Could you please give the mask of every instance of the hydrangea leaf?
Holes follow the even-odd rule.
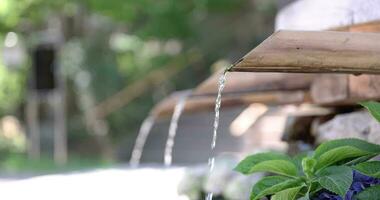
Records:
[[[374,185],[376,186],[369,187],[364,190],[356,195],[354,199],[357,200],[376,200],[380,199],[380,185]]]
[[[298,186],[302,184],[302,181],[301,181],[297,179],[292,179],[287,177],[281,176],[269,176],[263,178],[254,185],[251,191],[250,200],[255,200],[260,199],[265,196],[274,194],[287,188]]]
[[[295,176],[297,173],[297,169],[295,165],[290,158],[286,155],[272,152],[266,153],[261,153],[249,156],[239,163],[235,168],[235,170],[244,174],[250,174],[256,172],[270,172],[283,175],[290,176]]]
[[[318,174],[319,178],[318,181],[322,187],[342,197],[344,197],[347,192],[348,191],[353,180],[352,170],[350,167],[344,166],[332,166],[321,170]]]
[[[380,161],[370,161],[368,162],[364,162],[357,165],[353,167],[356,170],[365,175],[377,178],[380,178]]]
[[[249,172],[251,173],[260,172],[268,172],[277,174],[287,176],[293,177],[297,175],[297,170],[296,166],[292,162],[284,160],[271,160],[267,161],[264,161],[257,164],[251,168]]]
[[[341,163],[343,166],[343,164],[349,166],[355,165],[360,163],[365,162],[376,156],[378,154],[370,154],[370,155],[359,157],[354,159],[347,162]]]
[[[340,146],[342,147],[338,147],[326,152],[320,156],[315,167],[317,171],[318,170],[331,165],[340,161],[349,159],[350,158],[354,159],[360,157],[370,155],[373,153],[349,146]]]
[[[315,151],[313,156],[316,160],[317,159],[325,153],[333,149],[344,146],[349,146],[354,147],[358,149],[376,154],[380,154],[380,145],[375,144],[362,140],[354,138],[349,138],[347,139],[339,139],[326,142],[325,142],[318,146],[318,147]]]
[[[298,186],[300,187],[295,187],[284,190],[279,192],[272,196],[271,200],[295,200],[299,194],[300,190],[305,186]]]
[[[360,102],[359,104],[365,107],[375,119],[379,122],[380,122],[380,103],[378,102],[372,101],[369,101],[365,102]]]
[[[300,170],[302,170],[302,160],[308,156],[309,152],[304,152],[300,153],[296,155],[292,158],[293,162],[295,163],[297,168]]]

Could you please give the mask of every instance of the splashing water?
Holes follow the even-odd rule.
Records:
[[[214,167],[215,159],[214,155],[215,153],[215,149],[217,137],[217,133],[219,125],[219,119],[221,103],[222,92],[225,86],[227,71],[228,73],[229,68],[227,68],[221,76],[220,76],[218,84],[218,92],[215,105],[215,117],[213,127],[213,135],[211,145],[211,155],[208,161],[209,171],[210,174],[213,171]],[[212,200],[213,196],[213,192],[209,192],[206,197],[206,200]]]
[[[134,167],[138,167],[138,166],[140,163],[141,158],[146,141],[149,134],[153,126],[156,119],[156,116],[154,115],[149,115],[143,122],[139,131],[135,144],[133,149],[132,154],[130,161],[130,166]]]
[[[170,124],[169,128],[168,137],[166,142],[164,158],[164,163],[166,167],[171,166],[172,162],[172,153],[176,135],[177,132],[178,122],[184,108],[187,99],[191,93],[191,91],[187,91],[182,94],[177,103],[174,109],[174,110]]]

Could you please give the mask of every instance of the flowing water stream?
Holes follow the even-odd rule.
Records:
[[[149,115],[143,122],[139,131],[132,153],[130,161],[130,166],[134,167],[138,167],[138,166],[140,163],[141,158],[144,147],[145,144],[148,136],[155,122],[156,118],[156,116],[154,115]]]
[[[191,93],[190,91],[183,94],[180,98],[175,107],[169,129],[169,132],[165,148],[165,152],[164,161],[166,166],[170,166],[172,162],[172,152],[178,124],[179,117],[180,117],[184,107],[187,99]],[[208,161],[209,173],[213,172],[215,160],[215,150],[218,130],[219,124],[219,119],[222,96],[222,93],[225,86],[227,71],[228,73],[229,68],[228,67],[220,77],[218,83],[218,93],[216,98],[215,109],[215,117],[213,125],[213,132],[211,146],[211,150],[210,157]],[[130,161],[130,166],[136,167],[139,165],[143,149],[147,138],[155,122],[156,116],[150,115],[143,122],[136,140],[135,144]],[[206,197],[206,200],[212,200],[213,196],[213,192],[209,192]]]
[[[220,76],[218,84],[218,92],[215,105],[215,117],[213,125],[213,135],[211,145],[211,150],[210,157],[208,161],[209,171],[209,173],[212,173],[213,169],[214,169],[215,157],[214,157],[218,130],[219,124],[220,106],[221,108],[222,93],[225,86],[227,71],[228,73],[229,68],[227,68],[221,76]],[[206,197],[206,200],[212,200],[213,196],[213,192],[209,192]]]
[[[177,132],[178,122],[183,110],[187,99],[190,95],[192,91],[186,91],[182,93],[175,106],[170,124],[169,129],[168,135],[165,148],[164,159],[164,163],[166,167],[171,166],[172,162],[173,147],[174,145],[175,139]]]

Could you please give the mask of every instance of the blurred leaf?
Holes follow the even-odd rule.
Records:
[[[302,162],[303,158],[307,157],[309,153],[307,152],[304,152],[300,153],[294,156],[293,157],[292,159],[293,161],[296,165],[299,171],[302,171]]]
[[[368,110],[375,119],[379,122],[380,122],[380,104],[379,102],[371,101],[366,101],[368,102],[364,102],[358,103],[361,105],[368,109]]]
[[[361,192],[354,196],[354,199],[357,200],[379,200],[380,198],[380,185],[376,185],[376,186],[369,187],[365,189]]]
[[[361,173],[371,177],[380,178],[380,161],[368,161],[370,162],[365,162],[358,164],[355,166],[353,168]]]

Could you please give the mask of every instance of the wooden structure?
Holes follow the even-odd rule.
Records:
[[[274,72],[317,73],[339,73],[360,74],[364,73],[375,74],[380,74],[380,34],[368,33],[357,33],[324,31],[278,31],[250,52],[231,68],[231,71],[260,72]]]
[[[308,73],[345,73],[358,74],[365,73],[380,74],[380,34],[368,33],[354,33],[331,31],[278,31],[253,50],[231,68],[231,71],[244,72],[285,72]],[[362,99],[379,97],[376,89],[380,88],[380,81],[374,81],[377,76],[351,76],[329,75],[317,76],[309,74],[290,74],[268,73],[256,74],[232,73],[228,76],[228,82],[224,91],[223,106],[242,104],[257,103],[278,104],[312,102],[323,104],[346,103],[352,103]],[[213,108],[215,95],[217,88],[217,81],[220,73],[216,73],[194,90],[192,97],[188,101],[184,111],[195,111],[207,108]],[[171,115],[176,101],[175,94],[158,105],[154,110],[159,115]],[[307,98],[310,87],[312,98]],[[364,92],[359,88],[364,87]]]
[[[260,73],[229,73],[223,96],[223,106],[228,106],[258,102],[273,104],[277,104],[310,102],[323,105],[346,105],[355,103],[362,100],[371,99],[380,99],[380,80],[377,74],[380,74],[380,34],[374,33],[380,31],[380,13],[375,11],[380,7],[380,2],[373,0],[339,0],[335,1],[325,0],[314,1],[310,0],[298,0],[283,8],[277,15],[275,33],[261,44],[251,51],[232,67],[231,71],[238,72],[262,72]],[[184,111],[195,111],[207,109],[213,109],[218,80],[221,72],[217,72],[197,87],[188,101]],[[173,95],[156,106],[153,112],[163,116],[171,115],[177,98]],[[297,98],[287,102],[276,97],[289,95],[296,91],[299,95],[302,90],[304,98]],[[292,72],[304,74],[291,74],[283,72]]]
[[[273,73],[262,73],[258,74],[248,73],[230,73],[228,76],[228,83],[225,87],[223,93],[223,106],[234,106],[243,104],[244,105],[254,103],[281,104],[310,102],[310,97],[309,91],[315,75],[310,74],[295,74]],[[214,109],[215,103],[215,97],[218,87],[218,80],[222,71],[218,71],[199,85],[193,92],[187,101],[184,111],[187,112],[195,112],[205,110],[210,110]],[[159,116],[164,117],[170,116],[174,109],[176,103],[181,95],[181,92],[176,92],[163,100],[154,107],[152,113]]]
[[[380,33],[380,7],[380,2],[376,0],[320,0],[316,1],[310,0],[298,0],[289,4],[278,12],[276,19],[275,30],[316,31],[328,30],[350,32]],[[325,105],[339,105],[356,104],[356,102],[371,99],[380,99],[380,79],[378,75],[368,75],[364,74],[359,76],[348,74],[318,74],[312,85],[311,94],[314,103]]]
[[[238,95],[232,93],[228,94],[224,94],[222,100],[223,107],[235,106],[240,105],[248,105],[254,103],[264,103],[270,105],[297,104],[305,103],[306,102],[310,102],[310,94],[302,90],[295,90],[293,91],[288,91],[284,92],[278,91],[273,91],[254,93],[242,93]],[[184,112],[212,111],[215,105],[215,96],[200,96],[192,95],[186,102]],[[174,107],[180,96],[179,94],[174,93],[174,94],[165,99],[155,106],[152,111],[152,114],[161,117],[170,117],[173,112]]]
[[[380,74],[380,35],[371,32],[380,32],[380,13],[375,11],[380,7],[379,1],[373,0],[338,0],[334,1],[326,0],[315,1],[311,0],[298,0],[282,8],[276,18],[276,33],[250,52],[231,69],[235,72],[245,71],[266,73],[230,73],[223,94],[235,94],[237,99],[247,95],[253,96],[280,92],[284,94],[288,91],[297,90],[310,91],[309,102],[325,105],[345,105],[368,99],[380,99],[380,80],[377,75],[358,75],[363,73]],[[217,83],[221,72],[217,72],[197,87],[194,91],[194,96],[215,96],[217,91]],[[155,109],[170,113],[174,106],[176,101],[171,97],[164,100],[167,109],[158,105]],[[184,111],[195,111],[205,107],[205,103],[200,106],[194,102],[192,107]],[[283,72],[312,73],[321,73],[319,74],[291,74]],[[206,106],[212,109],[214,101],[210,100],[211,105]],[[284,29],[290,31],[278,31]],[[284,104],[280,100],[278,104]]]
[[[231,71],[266,72],[280,72],[317,73],[311,87],[311,99],[314,104],[333,106],[357,105],[358,101],[380,99],[380,79],[379,75],[380,67],[380,51],[379,45],[380,33],[380,2],[375,0],[338,0],[334,1],[324,0],[297,0],[285,7],[278,14],[276,20],[276,33],[250,52],[233,67]],[[356,137],[362,132],[349,128],[342,130],[343,124],[352,124],[352,121],[341,118],[338,108],[336,113],[324,114],[320,116],[307,115],[303,116],[289,116],[282,140],[288,141],[290,153],[297,145],[292,143],[302,141],[312,145],[314,136],[318,143],[324,135],[329,135],[332,139],[336,139],[335,135],[324,131],[314,132],[326,126],[324,122],[332,130],[337,130],[344,137]],[[364,126],[362,134],[368,134],[368,128],[371,123],[367,116],[359,119],[365,119],[358,123]],[[327,123],[334,115],[341,120],[337,123]],[[367,137],[370,141],[375,142],[373,138]],[[251,132],[257,133],[257,129]],[[313,133],[313,137],[309,134]]]

